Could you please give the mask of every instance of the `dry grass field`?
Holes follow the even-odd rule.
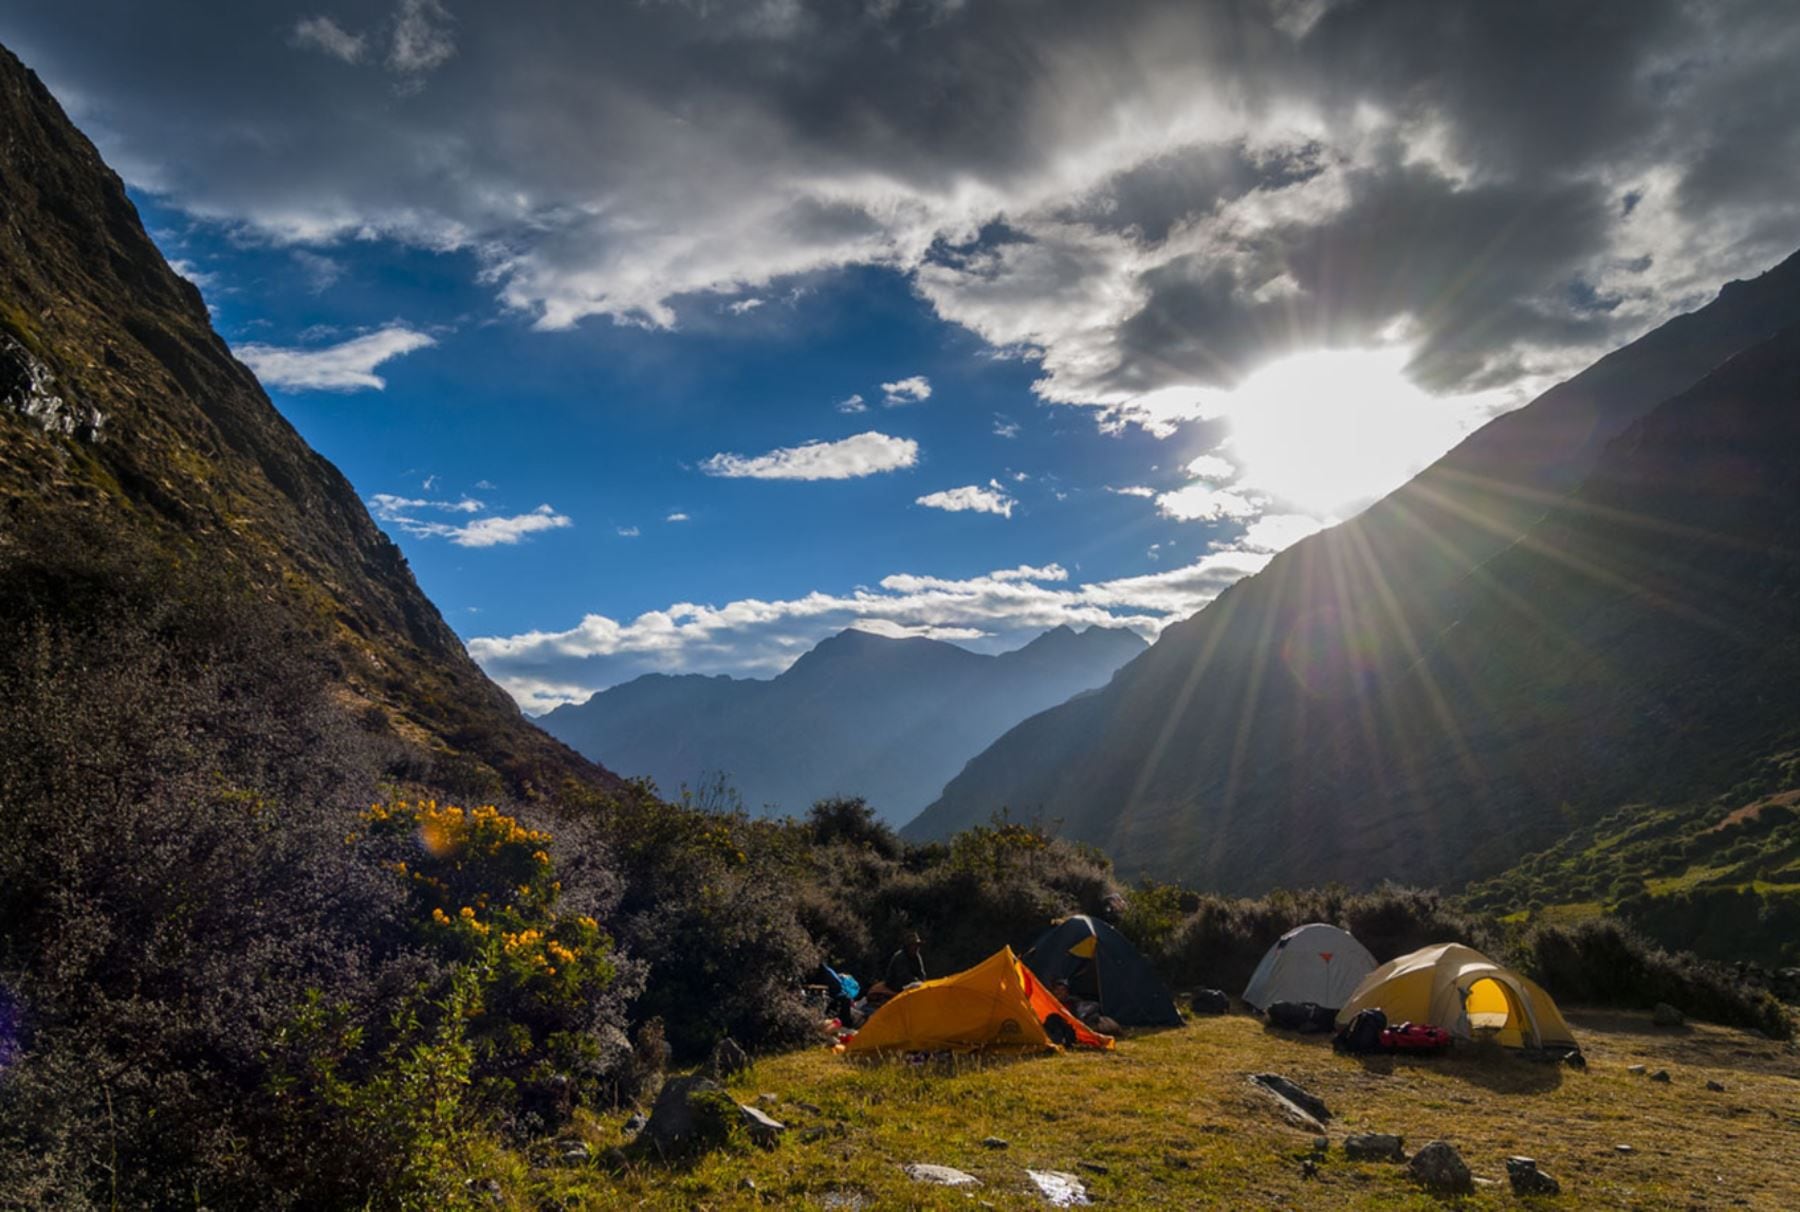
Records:
[[[1346,1133],[1367,1131],[1403,1134],[1409,1153],[1434,1138],[1454,1143],[1477,1177],[1476,1194],[1453,1203],[1470,1209],[1519,1205],[1504,1176],[1507,1155],[1528,1154],[1563,1184],[1560,1198],[1530,1200],[1537,1207],[1800,1209],[1800,1054],[1793,1045],[1708,1025],[1658,1030],[1641,1014],[1572,1012],[1569,1016],[1589,1058],[1585,1071],[1479,1050],[1430,1059],[1340,1057],[1321,1039],[1268,1031],[1255,1019],[1232,1015],[1123,1039],[1112,1054],[1070,1054],[1009,1061],[964,1060],[952,1067],[854,1066],[822,1049],[766,1059],[730,1087],[741,1102],[769,1093],[789,1131],[777,1149],[715,1152],[689,1168],[605,1165],[605,1151],[624,1142],[623,1115],[584,1119],[579,1128],[597,1160],[589,1165],[512,1166],[504,1197],[522,1207],[748,1208],[1042,1208],[1046,1203],[1027,1182],[1026,1168],[1077,1172],[1096,1206],[1127,1208],[1425,1208],[1439,1206],[1396,1164],[1349,1162],[1340,1147]],[[1313,1176],[1302,1173],[1314,1137],[1283,1123],[1246,1075],[1272,1070],[1301,1083],[1329,1104],[1332,1148]],[[974,1192],[915,1184],[901,1169],[915,1160],[954,1166],[980,1177]],[[1669,1071],[1667,1085],[1628,1071],[1635,1064]],[[989,1135],[1008,1141],[1005,1149],[983,1147]]]

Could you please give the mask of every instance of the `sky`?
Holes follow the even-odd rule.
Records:
[[[1497,414],[1800,245],[1800,11],[1784,1],[1241,0],[1215,3],[1057,0],[511,0],[0,1],[0,40],[38,72],[122,176],[160,248],[203,292],[219,329],[304,437],[345,472],[478,661],[533,713],[650,671],[770,676],[826,635],[851,625],[999,651],[1052,626],[1128,625],[1150,638],[1295,541],[1356,513]]]

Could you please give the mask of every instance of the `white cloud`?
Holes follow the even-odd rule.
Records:
[[[377,494],[369,500],[375,516],[416,538],[443,538],[458,546],[476,548],[518,544],[526,535],[572,526],[572,520],[545,504],[528,513],[512,516],[488,516],[460,525],[422,519],[415,515],[424,510],[475,514],[486,507],[481,502],[466,498],[454,502],[407,498],[392,494]]]
[[[1157,509],[1164,516],[1184,521],[1192,521],[1251,518],[1259,512],[1259,504],[1233,491],[1215,488],[1205,483],[1195,483],[1182,488],[1159,494],[1156,498]]]
[[[993,433],[997,436],[1008,439],[1016,438],[1021,431],[1021,425],[1001,414],[995,414]]]
[[[735,301],[727,305],[726,310],[734,315],[743,315],[764,305],[766,301],[756,296]]]
[[[192,262],[185,259],[177,258],[169,261],[169,267],[182,277],[186,279],[202,290],[212,290],[218,287],[219,279],[216,273],[202,270]]]
[[[991,480],[988,487],[969,485],[935,492],[918,497],[915,504],[949,512],[969,511],[991,513],[1010,518],[1017,501],[1009,495],[997,480]]]
[[[888,407],[897,407],[922,402],[932,396],[933,390],[927,378],[922,375],[915,375],[892,382],[885,382],[880,385],[884,395],[883,404]]]
[[[1238,468],[1229,460],[1214,454],[1203,454],[1191,460],[1186,466],[1188,474],[1198,479],[1206,480],[1216,484],[1228,483],[1238,476]]]
[[[363,36],[347,32],[328,16],[315,16],[299,20],[292,30],[292,41],[295,46],[315,49],[348,63],[357,63],[362,59],[367,49],[366,40]]]
[[[260,343],[249,343],[236,347],[234,352],[268,387],[292,390],[352,391],[384,388],[387,382],[373,371],[385,361],[438,344],[433,337],[402,325],[394,325],[335,345],[312,349],[281,347]]]
[[[867,405],[862,394],[853,394],[836,404],[836,410],[841,413],[848,414],[862,413],[867,411]]]
[[[465,496],[454,501],[402,497],[395,494],[377,493],[370,498],[370,504],[377,516],[385,520],[392,520],[399,515],[425,509],[473,514],[478,513],[486,508],[483,502]],[[430,480],[425,487],[430,488]]]
[[[629,538],[640,537],[640,528],[634,525],[632,526],[623,526],[616,528],[616,532],[620,537]]]
[[[706,474],[718,477],[802,480],[843,480],[914,467],[918,457],[918,443],[912,440],[870,431],[836,441],[812,441],[796,447],[780,448],[753,457],[723,451],[702,461],[700,467]]]
[[[438,0],[401,0],[397,10],[387,62],[392,71],[408,74],[423,74],[439,68],[455,54],[455,42],[448,28],[451,16]]]
[[[1310,516],[1297,514],[1265,514],[1252,522],[1233,545],[1244,550],[1275,553],[1327,527],[1330,523]]]
[[[691,516],[686,513],[679,511],[675,511],[668,514],[664,520],[668,523],[676,523],[689,521]]]
[[[315,294],[321,293],[337,282],[344,273],[344,265],[335,258],[303,249],[296,249],[291,252],[291,257],[307,279],[308,288]]]
[[[1062,565],[1006,569],[964,579],[900,573],[847,593],[813,592],[787,600],[739,599],[718,607],[683,601],[625,622],[592,613],[568,631],[475,638],[468,644],[472,654],[528,711],[541,712],[649,671],[771,676],[825,637],[850,626],[885,634],[918,634],[961,640],[989,652],[1014,647],[1051,626],[1123,626],[1150,638],[1164,626],[1201,608],[1231,583],[1262,568],[1270,557],[1260,553],[1216,551],[1185,567],[1119,580],[1073,584]]]
[[[1137,485],[1127,486],[1107,486],[1106,491],[1116,495],[1146,498],[1151,498],[1157,495],[1156,490],[1147,486]]]

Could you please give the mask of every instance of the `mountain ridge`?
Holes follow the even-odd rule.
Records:
[[[160,559],[216,563],[252,594],[280,599],[293,614],[328,634],[340,695],[370,729],[391,733],[476,794],[545,795],[568,778],[610,790],[618,780],[531,726],[506,694],[482,673],[415,581],[400,549],[376,526],[347,478],[303,440],[214,330],[199,290],[172,270],[148,236],[121,182],[34,74],[0,46],[0,305],[0,401],[0,513],[9,532],[63,533],[82,524],[158,551]]]
[[[1369,732],[1389,693],[1486,590],[1475,575],[1566,499],[1564,486],[1584,479],[1615,440],[1664,403],[1800,317],[1799,253],[1754,280],[1728,285],[1709,306],[1672,320],[1478,432],[1419,476],[1354,519],[1295,545],[1194,616],[1173,625],[1105,689],[1027,721],[976,758],[905,832],[913,838],[941,837],[1000,808],[1062,821],[1072,836],[1106,847],[1125,869],[1216,881],[1237,892],[1346,875],[1342,864],[1319,857],[1299,864],[1276,863],[1257,836],[1265,814],[1281,819],[1296,802],[1327,798],[1269,773],[1352,727]],[[1349,871],[1351,880],[1464,878],[1516,854],[1509,842],[1491,855],[1449,857],[1425,867],[1388,852],[1385,866]],[[1428,717],[1442,713],[1442,703],[1418,704]],[[1345,817],[1336,832],[1354,832],[1360,823]]]
[[[1079,633],[1065,627],[1046,631],[1018,649],[990,656],[926,637],[890,637],[852,627],[826,638],[772,679],[647,674],[546,714],[540,722],[548,731],[617,770],[647,776],[666,790],[698,786],[713,773],[724,773],[753,810],[772,804],[797,813],[816,800],[836,795],[863,796],[891,818],[904,819],[928,801],[969,756],[1013,722],[1099,684],[1146,643],[1129,629],[1094,627]]]

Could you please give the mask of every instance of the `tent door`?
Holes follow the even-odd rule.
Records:
[[[1508,986],[1493,978],[1481,978],[1469,987],[1464,998],[1464,1010],[1470,1029],[1476,1033],[1492,1032],[1497,1041],[1508,1046],[1520,1046],[1529,1037],[1535,1037],[1535,1027],[1521,998]]]

